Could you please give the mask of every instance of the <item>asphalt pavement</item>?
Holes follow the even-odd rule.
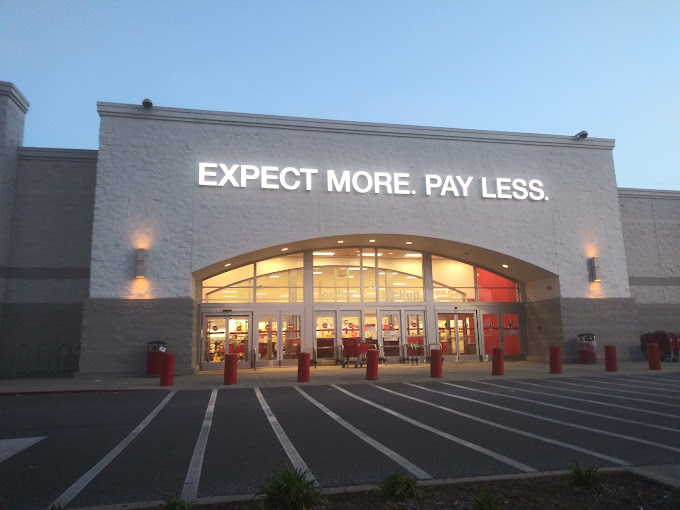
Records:
[[[68,379],[0,379],[0,508],[47,508],[55,502],[67,508],[133,508],[151,504],[171,495],[207,503],[251,496],[272,471],[285,464],[305,469],[325,490],[347,490],[377,483],[396,469],[427,483],[484,477],[525,476],[568,469],[576,460],[597,467],[627,469],[670,485],[680,485],[680,363],[662,363],[661,371],[650,371],[646,362],[620,362],[616,373],[605,372],[604,365],[562,364],[562,374],[549,374],[548,363],[506,362],[503,376],[492,376],[490,363],[445,364],[441,380],[429,377],[429,365],[379,365],[378,381],[366,381],[366,368],[312,367],[308,383],[297,383],[297,369],[279,368],[238,371],[237,385],[224,386],[222,372],[204,372],[189,376],[175,376],[173,387],[160,387],[158,378],[97,376]]]

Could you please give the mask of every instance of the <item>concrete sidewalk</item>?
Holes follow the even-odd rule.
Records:
[[[237,372],[237,385],[224,386],[223,371],[208,371],[186,376],[175,376],[172,389],[181,390],[245,388],[262,387],[276,387],[300,385],[369,384],[374,381],[366,381],[366,368],[331,366],[320,366],[310,369],[310,383],[297,383],[297,367],[276,368],[242,369]],[[617,373],[606,372],[604,362],[593,364],[562,364],[562,375],[550,374],[548,362],[505,362],[503,376],[491,376],[491,362],[450,363],[444,364],[442,381],[457,381],[477,379],[528,379],[546,377],[581,377],[629,375],[661,376],[671,374],[677,377],[680,386],[680,363],[663,362],[661,371],[649,370],[647,361],[619,362]],[[21,378],[0,380],[0,394],[11,394],[57,392],[155,390],[166,390],[170,388],[160,386],[159,377],[136,377],[101,374],[96,376],[68,378]],[[379,365],[377,383],[416,382],[431,381],[429,364],[422,363],[418,365],[392,364]]]

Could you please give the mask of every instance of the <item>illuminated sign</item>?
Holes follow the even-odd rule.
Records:
[[[249,187],[257,187],[270,190],[300,190],[310,191],[317,186],[324,186],[327,192],[336,193],[367,193],[397,195],[417,195],[418,191],[413,184],[409,173],[399,172],[336,171],[331,169],[325,171],[325,180],[318,169],[310,168],[280,167],[200,162],[199,164],[198,181],[199,186],[224,187],[243,189]],[[506,199],[539,201],[548,199],[543,189],[543,183],[537,179],[502,177],[493,178],[451,175],[425,174],[420,185],[421,193],[427,196],[469,197],[472,189],[476,196],[488,199]]]

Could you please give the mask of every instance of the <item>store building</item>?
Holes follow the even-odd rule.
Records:
[[[448,362],[484,361],[494,347],[501,347],[508,359],[546,360],[551,345],[561,346],[565,361],[576,360],[576,334],[595,333],[600,354],[604,344],[616,344],[619,359],[640,358],[638,335],[652,329],[680,330],[680,192],[617,189],[613,159],[614,140],[605,139],[363,123],[98,103],[101,142],[97,151],[22,147],[23,125],[29,103],[11,83],[0,84],[0,375],[123,373],[144,374],[147,342],[162,340],[175,355],[177,374],[221,367],[224,352],[237,352],[242,367],[293,365],[299,351],[312,352],[320,364],[334,363],[343,340],[360,339],[381,346],[389,362],[439,343]]]

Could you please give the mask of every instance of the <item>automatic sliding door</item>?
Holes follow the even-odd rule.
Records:
[[[399,358],[400,356],[401,345],[400,326],[400,312],[383,312],[381,315],[381,322],[382,332],[381,330],[382,343],[385,357],[390,358]]]

